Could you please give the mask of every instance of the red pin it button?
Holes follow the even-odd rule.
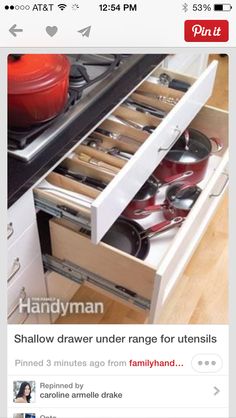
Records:
[[[186,20],[185,23],[184,36],[186,42],[227,42],[229,38],[229,24],[227,20]]]

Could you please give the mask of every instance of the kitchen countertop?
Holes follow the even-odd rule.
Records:
[[[27,163],[8,156],[8,208],[13,204],[57,163],[85,134],[120,102],[138,83],[154,69],[157,65],[163,61],[166,55],[162,54],[152,54],[148,55],[140,55],[140,60],[121,78],[119,82],[101,96],[98,103],[94,103],[81,114],[79,118],[79,126],[77,118],[71,125],[44,149],[31,161]],[[91,113],[93,116],[91,119]]]

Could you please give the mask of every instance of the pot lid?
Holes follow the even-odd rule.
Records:
[[[186,140],[185,134],[182,134],[170,151],[168,153],[165,158],[170,161],[181,163],[185,164],[198,162],[207,158],[208,158],[211,152],[211,143],[209,139],[205,135],[199,131],[192,129],[188,129],[189,134],[188,143]]]
[[[175,149],[177,150],[171,150],[166,157],[169,161],[186,164],[189,164],[194,163],[200,161],[200,160],[205,157],[201,157],[197,150],[195,153],[189,150],[179,149]]]
[[[178,209],[189,210],[191,209],[199,196],[201,192],[201,188],[194,184],[185,185],[187,184],[183,182],[178,182],[180,183],[175,183],[169,186],[167,190],[166,196],[169,201],[174,207]]]
[[[24,94],[42,90],[56,83],[64,78],[69,76],[70,64],[66,56],[61,54],[32,54],[14,55],[8,55],[8,94]]]

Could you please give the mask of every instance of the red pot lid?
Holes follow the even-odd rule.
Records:
[[[68,58],[64,55],[58,54],[26,54],[22,55],[9,55],[8,60],[8,94],[25,94],[46,89],[57,82],[69,77],[70,65]]]

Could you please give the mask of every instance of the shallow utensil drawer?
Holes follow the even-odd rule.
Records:
[[[187,78],[192,84],[188,91],[184,94],[179,92],[180,99],[175,106],[168,105],[169,111],[163,120],[160,119],[156,129],[145,139],[141,137],[142,143],[131,159],[126,163],[112,179],[104,190],[92,201],[90,209],[91,239],[93,243],[98,243],[110,227],[126,207],[129,202],[152,173],[168,151],[171,148],[182,132],[196,115],[211,95],[214,83],[217,65],[217,61],[214,61],[202,74],[197,80],[191,78]],[[152,89],[154,92],[162,87],[150,82],[145,82],[136,90],[141,92]],[[146,103],[152,103],[153,98],[145,97]],[[72,209],[76,217],[76,208],[74,205]],[[133,128],[124,128],[130,132]],[[186,80],[186,76],[182,76],[182,80]],[[79,206],[77,214],[81,213]],[[101,126],[108,122],[105,121]],[[118,107],[115,112],[120,108]]]

